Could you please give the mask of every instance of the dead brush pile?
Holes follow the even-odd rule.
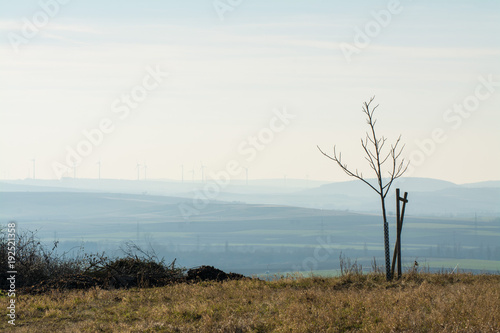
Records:
[[[85,254],[82,249],[76,257],[67,257],[65,253],[57,254],[57,241],[50,250],[38,240],[34,232],[26,232],[18,235],[15,257],[15,262],[17,273],[16,287],[21,293],[30,294],[38,294],[57,290],[88,289],[98,287],[102,289],[143,288],[159,287],[174,283],[206,281],[223,281],[233,279],[242,279],[242,275],[231,273],[227,273],[210,266],[204,266],[192,269],[188,271],[182,267],[177,267],[175,258],[170,264],[166,264],[164,258],[160,259],[153,250],[145,251],[130,241],[121,249],[124,255],[120,258],[110,258],[103,254]],[[5,233],[0,233],[0,264],[0,266],[7,267],[8,249]],[[5,291],[9,289],[6,269],[0,273],[0,289]]]

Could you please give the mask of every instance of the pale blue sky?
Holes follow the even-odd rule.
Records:
[[[3,1],[0,7],[0,178],[17,179],[31,177],[32,159],[36,158],[37,178],[57,178],[53,163],[66,164],[67,147],[74,149],[86,138],[81,132],[97,127],[102,119],[110,119],[114,127],[81,163],[76,170],[79,177],[97,178],[97,161],[101,160],[102,177],[136,179],[136,163],[147,164],[148,178],[180,179],[182,164],[188,180],[193,169],[198,180],[202,161],[208,173],[225,169],[229,160],[249,168],[249,178],[306,178],[324,180],[344,180],[348,178],[333,164],[319,154],[316,144],[327,150],[336,143],[348,164],[366,171],[359,140],[366,130],[361,104],[375,94],[379,105],[379,131],[393,141],[401,132],[407,155],[416,161],[410,176],[439,178],[459,183],[500,179],[500,84],[484,88],[478,77],[500,83],[500,3],[496,1],[400,1],[389,22],[370,37],[370,43],[347,61],[340,49],[344,42],[354,45],[355,28],[364,29],[375,22],[372,12],[386,11],[392,1],[360,1],[347,5],[342,1],[278,1],[244,0],[220,19],[211,1],[85,1],[73,0],[64,5],[30,38],[23,36],[24,20],[44,19],[39,1]],[[148,68],[158,68],[171,74],[122,120],[112,109],[113,102],[142,83]],[[285,108],[296,117],[248,161],[250,155],[241,154],[242,148],[251,149],[250,137],[262,132],[275,116],[272,110]],[[477,89],[484,97],[468,112],[458,113],[448,110],[467,101],[473,103]],[[429,141],[435,129],[442,129],[436,148],[416,144]],[[25,38],[16,51],[12,45],[13,36]],[[245,178],[243,172],[234,178]]]

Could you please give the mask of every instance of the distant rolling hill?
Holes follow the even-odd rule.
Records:
[[[476,215],[494,217],[500,216],[500,186],[495,186],[498,182],[487,182],[474,184],[460,185],[444,181],[425,178],[403,178],[396,181],[391,188],[386,199],[388,211],[395,211],[395,189],[400,187],[401,193],[408,192],[409,203],[406,211],[408,215],[425,216],[470,217]],[[221,193],[218,198],[227,201],[235,200],[248,203],[269,203],[322,209],[348,210],[353,212],[380,213],[380,198],[375,191],[360,181],[350,181],[326,184],[321,186],[286,194],[264,193],[257,195],[243,192]]]
[[[373,190],[364,183],[358,180],[354,181],[336,182],[320,186],[320,187],[308,190],[304,190],[303,193],[332,195],[335,194],[340,194],[352,196],[358,196],[372,195]],[[458,187],[460,186],[450,182],[441,180],[425,178],[403,178],[401,179],[397,179],[393,184],[391,188],[391,193],[395,188],[400,187],[403,191],[414,192],[414,191],[421,192],[426,192]],[[377,188],[378,185],[375,179],[368,179],[368,182]]]
[[[73,220],[102,219],[110,218],[132,220],[137,217],[143,220],[154,220],[162,222],[180,222],[199,221],[207,219],[236,221],[237,220],[271,219],[278,218],[296,218],[314,216],[325,214],[318,210],[307,208],[270,205],[221,202],[213,201],[201,210],[190,199],[177,197],[127,194],[79,192],[0,192],[0,218],[22,221],[27,220],[36,220],[42,218],[61,221],[69,218]],[[188,219],[185,219],[180,208],[183,204],[199,211]],[[330,211],[327,215],[338,215],[336,211]]]
[[[400,188],[402,196],[404,192],[409,192],[407,214],[433,216],[458,216],[479,214],[485,216],[500,216],[500,186],[496,186],[499,182],[486,182],[463,185],[459,185],[446,181],[424,178],[405,178],[396,180],[392,186],[386,199],[389,210],[395,210],[395,188]],[[380,199],[374,191],[361,181],[348,182],[327,184],[313,189],[302,191],[301,195],[302,199],[309,197],[316,197],[316,202],[326,208],[335,209],[346,209],[363,212],[376,211],[380,205]],[[371,180],[372,185],[375,180]]]
[[[304,180],[272,180],[252,180],[247,186],[244,181],[236,180],[229,185],[220,187],[219,192],[214,199],[220,201],[254,204],[270,204],[322,209],[347,210],[357,212],[380,213],[380,200],[376,193],[365,184],[358,180],[331,183],[311,182]],[[441,180],[425,178],[402,178],[395,181],[387,196],[388,210],[394,211],[394,193],[398,186],[402,192],[409,191],[409,203],[406,210],[409,215],[440,216],[500,216],[500,181],[492,181],[459,185]],[[92,179],[67,179],[60,180],[40,180],[6,181],[0,182],[0,192],[92,192],[103,193],[144,194],[182,198],[189,200],[203,194],[205,184],[193,182],[184,182],[161,180],[138,181],[134,180]],[[375,180],[371,178],[370,183],[375,184]]]
[[[462,184],[461,187],[472,188],[495,188],[500,188],[500,181],[483,181],[485,182],[481,182]]]
[[[82,220],[90,218],[98,218],[105,219],[111,217],[124,217],[131,218],[136,215],[155,212],[164,213],[170,216],[177,211],[177,204],[186,199],[161,196],[152,196],[110,193],[72,192],[0,192],[0,219],[14,219],[19,221],[28,220],[35,220],[43,217],[58,221],[69,218],[73,220]]]

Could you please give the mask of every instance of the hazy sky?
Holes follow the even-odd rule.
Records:
[[[180,179],[183,164],[185,179],[200,179],[202,162],[206,175],[234,168],[233,178],[244,178],[244,167],[248,168],[249,178],[305,178],[334,181],[348,179],[339,168],[320,154],[317,145],[330,152],[335,143],[348,164],[369,174],[359,141],[367,129],[361,105],[376,94],[378,130],[393,142],[400,133],[406,145],[405,156],[414,161],[410,176],[438,178],[460,183],[500,179],[500,1],[364,1],[290,0],[212,0],[166,1],[24,0],[0,2],[0,178],[16,179],[32,177],[32,159],[36,158],[36,178],[53,178],[73,176],[73,162],[77,162],[77,177],[97,178],[100,160],[102,178],[137,179],[137,164],[147,165],[147,178]]]

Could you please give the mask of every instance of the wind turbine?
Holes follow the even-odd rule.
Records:
[[[192,175],[192,181],[194,184],[194,174],[195,172],[194,167],[191,171]]]
[[[248,167],[244,167],[246,171],[246,184],[248,187]]]
[[[204,167],[203,162],[199,162],[201,163],[201,182],[204,183],[204,171],[205,165]]]
[[[137,169],[137,180],[141,179],[140,178],[140,168],[141,166],[138,162],[136,167]]]
[[[98,178],[100,181],[101,177],[101,162],[100,160],[96,163],[98,166]]]
[[[36,163],[35,165],[36,160],[34,157],[31,161],[33,162],[33,179],[35,179],[35,171]]]
[[[147,166],[145,161],[144,163],[144,167],[143,165],[144,169],[144,180],[148,179],[147,178]]]
[[[76,179],[76,162],[73,162],[73,167],[74,175],[74,179]]]

